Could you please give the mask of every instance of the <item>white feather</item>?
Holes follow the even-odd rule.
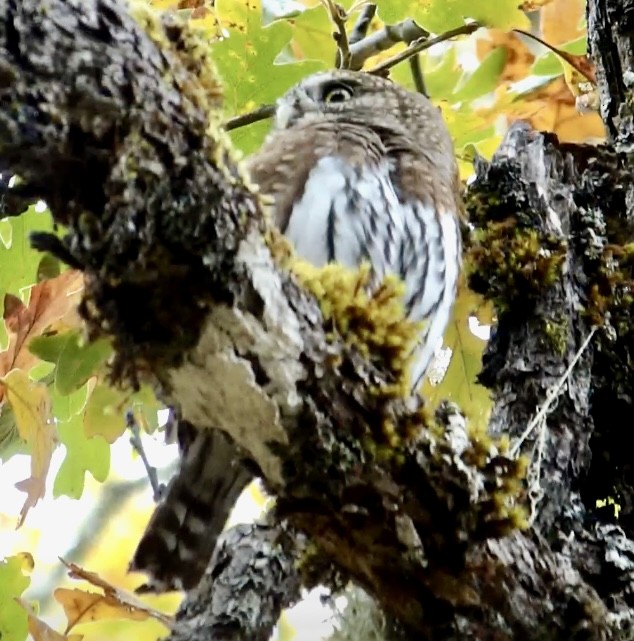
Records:
[[[365,259],[371,263],[378,279],[391,272],[403,277],[406,285],[405,301],[411,320],[429,319],[413,359],[411,377],[414,387],[418,387],[440,341],[449,318],[454,298],[458,272],[456,259],[460,250],[457,222],[454,216],[447,214],[439,218],[433,208],[415,200],[401,202],[391,178],[391,166],[387,160],[374,167],[356,168],[340,157],[329,156],[320,159],[308,176],[302,197],[294,206],[285,232],[300,256],[318,266],[323,266],[331,259],[349,267],[356,267]],[[384,217],[386,203],[388,219]]]

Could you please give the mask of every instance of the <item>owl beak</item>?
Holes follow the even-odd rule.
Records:
[[[307,113],[315,110],[315,101],[305,90],[296,90],[293,96],[283,98],[277,101],[275,121],[278,128],[283,129],[287,128],[293,124],[299,117]]]

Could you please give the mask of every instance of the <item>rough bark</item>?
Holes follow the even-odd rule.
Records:
[[[475,229],[468,253],[471,285],[496,302],[500,313],[481,376],[496,400],[490,431],[519,437],[580,350],[593,325],[600,325],[556,396],[558,401],[524,443],[531,462],[532,527],[523,531],[516,507],[523,497],[520,467],[494,439],[468,431],[462,416],[446,406],[432,421],[414,403],[389,392],[394,372],[366,361],[343,341],[327,337],[317,302],[280,265],[273,243],[266,241],[260,210],[213,119],[220,91],[204,46],[173,21],[141,13],[133,21],[116,0],[0,0],[0,157],[3,168],[19,174],[24,182],[13,199],[46,198],[56,219],[69,227],[63,244],[41,236],[37,241],[85,271],[86,289],[82,311],[92,335],[111,335],[117,355],[112,374],[117,381],[149,380],[197,427],[227,430],[259,467],[278,501],[274,516],[308,537],[310,545],[298,552],[303,580],[335,574],[361,584],[413,639],[630,639],[633,548],[626,529],[600,523],[603,515],[592,512],[597,480],[609,471],[595,462],[621,460],[609,407],[631,409],[630,260],[634,187],[627,155],[621,148],[563,145],[550,135],[515,127],[491,162],[480,161],[466,200]],[[296,550],[264,527],[229,532],[229,543],[216,556],[202,585],[186,598],[172,638],[266,638],[281,609],[297,596]],[[617,58],[624,70],[631,51],[628,28],[606,27],[601,18],[615,15],[616,0],[589,2],[594,51],[607,33],[624,38],[614,60],[600,63],[603,93],[608,94]],[[613,139],[625,146],[630,125],[620,92],[605,112]],[[629,483],[621,467],[612,476],[629,500]]]
[[[278,620],[280,610],[298,600],[300,593],[300,577],[293,564],[295,559],[295,542],[282,528],[262,525],[239,525],[229,531],[216,551],[207,573],[196,588],[189,593],[180,608],[177,621],[170,638],[174,641],[203,641],[211,639],[215,641],[240,641],[248,630],[248,638],[254,641],[268,641]]]
[[[630,239],[634,221],[634,188],[631,181],[632,153],[634,141],[634,3],[630,0],[620,2],[614,1],[589,2],[588,9],[589,44],[599,80],[602,114],[613,149],[624,155],[624,180],[616,182],[611,190],[610,180],[598,176],[600,183],[608,188],[599,190],[591,204],[606,212],[620,212],[620,216],[608,229],[608,242],[624,245]],[[628,421],[614,419],[632,415],[634,399],[632,395],[631,377],[626,374],[632,366],[631,351],[622,349],[618,342],[604,352],[603,372],[594,394],[593,407],[596,428],[591,446],[593,455],[592,465],[586,484],[589,499],[611,495],[620,504],[619,524],[631,539],[634,534],[634,468],[626,447],[618,446],[629,438]],[[618,335],[625,334],[632,320],[622,316]]]

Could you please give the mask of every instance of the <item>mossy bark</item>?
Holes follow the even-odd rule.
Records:
[[[579,350],[593,323],[601,323],[547,417],[533,527],[520,532],[521,468],[496,440],[469,433],[462,416],[446,406],[433,420],[394,393],[390,368],[370,365],[358,350],[327,335],[317,303],[271,256],[259,206],[214,120],[220,92],[205,47],[175,22],[137,10],[135,21],[116,0],[0,0],[0,154],[2,168],[20,174],[23,186],[10,199],[16,207],[37,197],[46,198],[56,219],[69,227],[64,243],[38,236],[38,245],[57,253],[85,272],[86,292],[82,311],[92,335],[109,334],[116,345],[115,381],[150,380],[199,428],[224,428],[258,465],[269,488],[279,496],[275,529],[242,530],[230,535],[202,583],[184,602],[173,638],[266,639],[281,608],[297,596],[298,566],[305,581],[334,576],[361,584],[401,626],[403,639],[629,639],[630,539],[592,510],[593,442],[608,459],[617,449],[605,409],[613,402],[630,404],[629,265],[627,248],[634,201],[627,154],[618,149],[560,145],[554,137],[515,127],[491,163],[480,163],[467,201],[483,203],[473,220],[482,233],[503,218],[514,224],[513,246],[531,261],[531,296],[513,290],[513,270],[522,270],[516,255],[498,252],[499,277],[492,291],[481,273],[475,284],[502,308],[481,376],[496,397],[491,432],[519,436]],[[590,15],[602,15],[613,2],[590,2]],[[396,442],[394,456],[375,455]],[[546,323],[556,324],[556,346]]]

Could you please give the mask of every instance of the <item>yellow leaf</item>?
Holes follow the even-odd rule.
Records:
[[[451,356],[448,367],[439,383],[426,380],[422,389],[422,396],[435,409],[442,400],[450,400],[456,403],[467,418],[471,426],[484,429],[487,425],[492,405],[492,401],[488,390],[475,381],[481,369],[481,357],[487,342],[474,334],[470,327],[469,318],[475,316],[482,325],[490,325],[493,321],[493,311],[491,305],[463,285],[459,291],[453,312],[453,317],[444,336],[444,346],[451,349]]]
[[[562,44],[576,39],[585,34],[583,23],[583,18],[585,14],[585,0],[554,0],[541,10],[540,21],[541,32],[540,36],[543,40],[552,45]]]
[[[24,371],[15,369],[0,380],[4,385],[8,401],[13,411],[20,436],[28,445],[31,455],[31,476],[15,485],[18,489],[27,493],[27,497],[20,513],[18,527],[22,525],[29,509],[34,506],[45,494],[45,483],[53,450],[55,445],[56,431],[51,419],[51,404],[48,389],[45,385],[30,380]]]
[[[28,626],[29,632],[34,641],[81,641],[84,635],[75,634],[67,636],[66,634],[60,634],[39,618],[33,608],[24,599],[16,599],[20,606],[27,612],[28,620]]]
[[[109,619],[126,619],[140,621],[152,618],[162,623],[169,628],[172,623],[172,618],[148,606],[133,595],[112,585],[95,573],[87,571],[72,563],[61,560],[69,570],[69,577],[86,580],[92,585],[103,590],[103,594],[75,589],[57,588],[54,593],[54,597],[63,607],[68,621],[66,634],[77,624]]]

